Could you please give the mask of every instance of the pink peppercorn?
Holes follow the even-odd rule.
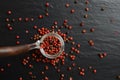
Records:
[[[18,21],[22,21],[22,18],[20,17],[19,16]]]
[[[65,6],[67,8],[71,5],[68,3],[66,3]]]
[[[75,60],[76,56],[72,55],[70,55],[71,60]]]
[[[75,67],[76,65],[76,63],[72,63],[72,66]]]
[[[0,71],[3,72],[4,70],[4,68],[1,68]]]
[[[84,30],[83,28],[82,33],[86,33],[87,32],[85,28]]]
[[[77,50],[76,53],[79,54],[80,52],[81,51]]]
[[[99,54],[99,57],[102,59],[104,56],[101,54]]]
[[[29,64],[29,68],[33,68],[33,65],[31,64]]]
[[[89,4],[89,1],[87,0],[85,2],[85,4]]]
[[[71,30],[72,28],[72,26],[69,26],[68,29]]]
[[[44,77],[46,78],[43,80],[49,80],[48,77]]]
[[[93,28],[91,28],[90,31],[93,32],[96,30]]]
[[[82,23],[81,21],[80,26],[84,26],[85,25],[83,21]]]
[[[34,21],[34,18],[31,18],[31,21]]]
[[[29,18],[25,18],[25,21],[28,22],[29,20]]]
[[[19,80],[23,80],[23,78],[21,77],[19,77]]]
[[[42,19],[43,17],[43,15],[39,15],[39,17],[37,18]]]
[[[9,18],[6,18],[6,22],[9,22],[10,21]]]
[[[73,80],[72,76],[71,78],[70,76],[69,80]]]
[[[70,67],[68,67],[69,72],[72,68]]]
[[[28,72],[29,76],[30,75],[34,74],[32,72]]]
[[[80,75],[83,76],[85,75],[85,73],[81,71],[80,70]]]
[[[13,29],[10,25],[9,30],[13,30]]]
[[[77,47],[80,48],[80,44],[77,44]]]
[[[71,13],[74,13],[76,11],[73,9],[72,8]]]
[[[89,8],[85,8],[85,11],[89,11]]]
[[[10,67],[11,65],[12,64],[7,64],[7,67]]]
[[[66,19],[65,18],[64,23],[67,23],[69,21]]]
[[[17,34],[16,39],[19,39],[21,37],[18,35]]]
[[[107,55],[107,53],[104,52],[103,55],[105,58]]]
[[[35,26],[33,26],[34,29],[38,29],[37,28],[36,24]]]
[[[17,46],[19,43],[20,45],[20,41],[16,41]]]
[[[47,66],[45,66],[45,70],[48,70],[50,68]]]
[[[46,7],[50,7],[48,6],[50,5],[47,1],[45,5]]]
[[[29,33],[29,31],[27,30],[24,32]]]
[[[10,10],[6,13],[10,15],[12,14],[12,11]]]
[[[44,14],[47,16],[49,16],[49,13],[47,12]]]
[[[81,71],[84,72],[85,70],[86,69],[82,68]]]
[[[54,25],[57,25],[59,23],[56,21],[54,21]]]
[[[93,73],[96,73],[98,71],[95,69],[94,68]]]

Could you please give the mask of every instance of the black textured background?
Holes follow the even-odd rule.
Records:
[[[44,26],[46,27],[50,27],[56,19],[57,22],[58,20],[58,26],[62,25],[62,23],[64,19],[68,19],[69,23],[69,24],[73,26],[72,32],[68,35],[74,36],[74,39],[76,43],[81,43],[81,49],[80,47],[81,54],[76,57],[75,63],[80,66],[86,68],[91,65],[92,66],[97,69],[97,73],[95,74],[92,73],[88,70],[86,70],[86,73],[84,77],[80,76],[78,70],[74,68],[71,72],[67,71],[66,68],[71,64],[71,60],[67,59],[66,61],[66,65],[63,66],[61,65],[58,66],[61,68],[61,73],[65,73],[65,79],[63,80],[68,80],[70,76],[72,76],[74,80],[116,80],[116,76],[120,74],[120,43],[120,0],[89,0],[90,3],[87,5],[85,4],[85,0],[78,0],[76,5],[74,2],[74,0],[0,0],[0,46],[12,46],[16,45],[16,41],[15,37],[17,34],[20,35],[20,40],[21,44],[31,43],[35,41],[30,40],[30,38],[36,32],[33,28],[34,24],[40,27]],[[5,68],[5,72],[0,72],[0,80],[18,80],[18,78],[22,76],[24,80],[31,80],[31,79],[28,75],[28,71],[33,71],[34,73],[37,77],[35,80],[40,80],[45,76],[42,76],[39,72],[44,70],[44,66],[47,65],[49,66],[49,70],[45,73],[49,78],[49,80],[59,80],[59,76],[60,76],[50,64],[41,63],[37,63],[33,62],[34,66],[34,68],[32,69],[28,69],[24,66],[21,64],[21,60],[26,56],[30,55],[31,51],[27,54],[3,58],[0,59],[0,67],[6,66],[7,63],[11,63],[11,67],[9,68]],[[13,18],[17,19],[19,17],[25,18],[26,17],[34,17],[36,21],[30,22],[16,22],[10,24],[13,25],[14,30],[13,31],[9,31],[6,26],[7,22],[5,22],[5,18],[7,18],[7,17],[12,19]],[[50,16],[40,20],[38,17],[39,14],[44,14],[45,12],[45,7],[44,5],[46,1],[47,1],[52,5],[49,9],[49,14]],[[108,56],[103,59],[101,59],[96,55],[102,52],[107,52]],[[95,47],[90,47],[88,43],[89,39],[93,39],[95,43]],[[84,27],[80,27],[79,25],[81,21],[85,21],[85,25]],[[90,33],[89,29],[91,28],[94,27],[96,32]],[[8,15],[5,13],[9,10],[12,10],[12,15]],[[87,33],[83,35],[81,32],[82,29],[86,29]],[[65,3],[70,3],[70,7],[69,8],[65,8]],[[75,9],[75,13],[73,14],[69,13],[71,9]],[[84,10],[85,7],[89,7],[90,11],[86,12]],[[26,28],[30,31],[29,34],[24,33]],[[88,13],[88,17],[86,20],[83,16]],[[104,11],[101,11],[101,8],[104,8]],[[68,49],[68,47],[65,48]]]

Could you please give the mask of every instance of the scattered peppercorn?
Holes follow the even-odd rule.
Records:
[[[85,2],[85,4],[89,4],[89,1],[87,0]]]
[[[89,11],[89,8],[85,8],[85,11]]]
[[[71,13],[74,13],[76,11],[73,9],[72,8]]]
[[[4,72],[4,68],[0,68],[0,71],[3,72]]]
[[[68,8],[70,5],[68,2],[65,6]]]
[[[84,26],[84,22],[82,22],[81,21],[80,26]]]
[[[90,31],[93,32],[96,30],[93,28],[91,28]]]
[[[23,78],[21,77],[19,77],[19,80],[23,80]]]
[[[20,45],[20,41],[16,41],[17,46],[19,43]]]
[[[94,68],[93,73],[96,73],[98,71],[95,69]]]
[[[37,18],[42,19],[43,17],[43,15],[39,15],[39,17]]]
[[[72,76],[71,78],[70,76],[69,80],[73,80]]]
[[[82,33],[86,33],[87,32],[85,28],[84,30],[83,28]]]
[[[88,18],[88,15],[86,14],[85,13],[84,18]]]
[[[6,13],[10,15],[12,14],[12,11],[10,10]]]
[[[16,35],[16,39],[19,39],[21,37],[18,35]]]
[[[50,5],[47,1],[45,5],[46,7],[50,7],[48,6]]]

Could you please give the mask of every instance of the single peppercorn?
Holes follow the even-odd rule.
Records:
[[[79,49],[81,45],[79,44],[77,44],[77,46]]]
[[[50,5],[47,1],[45,5],[47,7],[49,7]]]
[[[69,80],[73,80],[72,76],[71,78],[70,76]]]
[[[9,15],[13,14],[12,13],[12,11],[10,10],[6,13]]]
[[[38,17],[39,19],[43,19],[43,15],[39,15]]]
[[[83,28],[82,33],[86,33],[87,32],[85,28],[84,30]]]
[[[19,16],[18,21],[22,21],[22,18],[20,17]]]
[[[10,31],[14,29],[10,26],[9,29]]]
[[[69,66],[68,69],[69,71],[73,69]]]
[[[10,21],[9,18],[5,18],[7,19],[4,21],[9,22]]]
[[[34,18],[31,18],[31,21],[34,21]]]
[[[88,15],[86,14],[85,13],[84,18],[88,18]]]
[[[98,71],[95,69],[94,68],[93,73],[96,73]]]
[[[90,44],[90,46],[94,46],[94,42],[88,43]]]
[[[72,8],[71,13],[74,13],[76,11],[73,9]]]
[[[71,5],[68,3],[65,4],[66,8],[67,8]]]
[[[85,2],[85,4],[89,4],[89,1],[87,0]]]
[[[47,66],[45,66],[45,70],[48,70],[50,68]]]
[[[47,16],[49,16],[49,13],[47,12],[44,14]]]
[[[17,46],[19,43],[20,45],[20,41],[16,41]]]
[[[4,68],[0,68],[0,71],[3,72],[4,72]]]
[[[85,25],[83,21],[82,23],[81,21],[80,26],[84,26]]]
[[[92,28],[91,27],[90,32],[94,32],[95,30],[96,29]]]
[[[16,39],[19,39],[21,37],[18,35],[16,35]]]
[[[33,26],[34,29],[38,29],[37,28],[36,24],[35,26]]]
[[[89,11],[89,8],[85,8],[85,11]]]
[[[25,18],[25,22],[28,22],[29,20],[29,18]]]
[[[107,55],[106,51],[105,53],[104,51],[103,56],[106,57]]]
[[[78,1],[76,0],[74,0],[74,4],[77,4]]]
[[[7,67],[11,67],[11,63],[10,65],[8,62]]]
[[[27,31],[26,29],[25,33],[29,33],[28,29]]]

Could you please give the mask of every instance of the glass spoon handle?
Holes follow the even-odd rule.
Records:
[[[35,49],[36,45],[37,44],[34,43],[30,44],[22,45],[16,46],[12,46],[4,47],[0,47],[0,57],[8,56],[20,54],[27,52],[30,50]]]

